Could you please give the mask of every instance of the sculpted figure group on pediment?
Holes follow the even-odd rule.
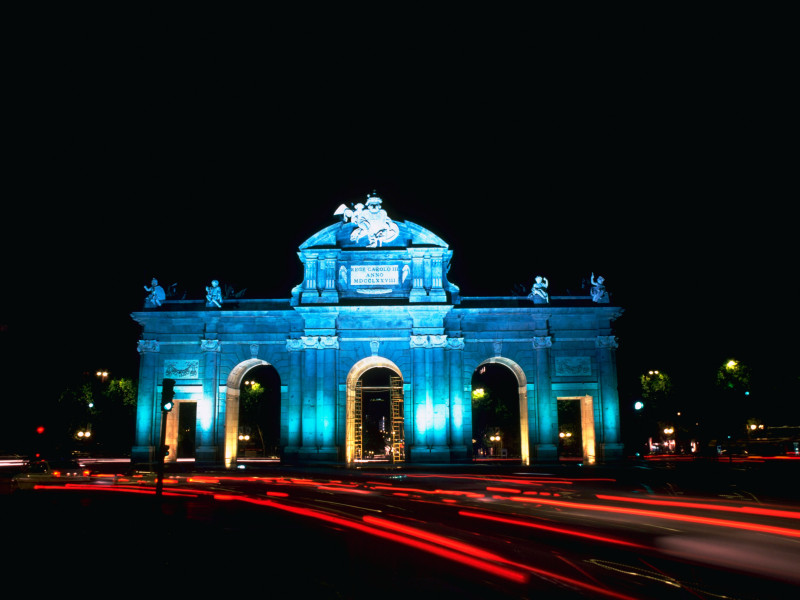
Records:
[[[367,196],[366,205],[358,203],[351,209],[341,204],[334,214],[343,216],[344,221],[353,223],[355,227],[351,233],[350,240],[356,243],[366,237],[367,247],[375,248],[393,240],[399,235],[399,227],[392,220],[381,206],[383,200],[374,192]]]

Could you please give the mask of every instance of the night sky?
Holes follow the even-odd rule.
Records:
[[[709,380],[728,357],[751,362],[772,402],[785,381],[797,381],[796,351],[775,346],[792,339],[796,245],[789,209],[797,197],[788,150],[796,144],[788,129],[789,85],[774,60],[767,67],[749,43],[721,51],[709,42],[696,45],[697,52],[668,52],[657,45],[626,49],[614,43],[589,53],[547,48],[519,24],[511,35],[480,36],[475,29],[420,29],[418,38],[384,37],[366,53],[362,38],[344,35],[316,50],[267,42],[224,51],[209,40],[160,55],[141,39],[115,44],[109,31],[101,48],[73,37],[66,47],[32,46],[14,76],[14,106],[4,214],[4,292],[0,309],[5,386],[30,376],[40,382],[37,393],[54,394],[75,371],[109,369],[113,376],[137,377],[139,332],[129,313],[141,308],[150,278],[185,289],[188,298],[200,298],[212,279],[246,292],[246,298],[286,298],[303,277],[297,247],[315,232],[337,221],[336,207],[360,201],[376,189],[390,218],[417,223],[439,235],[455,251],[448,279],[466,296],[511,295],[519,285],[528,290],[537,274],[549,278],[552,294],[579,293],[582,278],[602,274],[613,301],[626,309],[618,323],[620,386],[627,389],[643,369],[658,368],[690,386]]]

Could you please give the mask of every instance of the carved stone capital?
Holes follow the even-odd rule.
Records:
[[[200,342],[201,347],[201,351],[206,352],[218,352],[221,350],[220,341],[216,339],[202,339]]]
[[[380,345],[380,340],[376,339],[374,339],[370,341],[371,356],[377,356],[379,351]]]
[[[287,349],[291,351],[302,350],[331,349],[338,349],[339,345],[338,336],[302,336],[298,339],[291,339],[287,340]]]
[[[160,346],[158,340],[139,340],[137,344],[137,350],[139,353],[158,352],[160,351]]]
[[[448,348],[454,350],[463,350],[465,346],[465,342],[463,337],[448,337],[447,342]]]
[[[447,335],[430,335],[429,338],[430,346],[437,348],[442,348],[447,346]]]
[[[410,335],[410,346],[413,350],[413,348],[423,348],[428,347],[428,336],[424,335]]]
[[[540,337],[533,337],[533,349],[543,349],[552,347],[552,338],[549,336],[544,336]]]
[[[412,335],[410,338],[410,348],[443,348],[447,347],[448,341],[447,335]]]
[[[304,349],[315,349],[319,347],[319,336],[301,336],[300,339]]]
[[[597,336],[596,341],[596,348],[603,348],[614,349],[618,348],[618,341],[616,336]]]
[[[322,349],[338,349],[339,347],[338,336],[320,336],[319,341],[317,348]]]

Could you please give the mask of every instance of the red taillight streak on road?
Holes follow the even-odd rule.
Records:
[[[367,490],[363,490],[342,486],[331,486],[319,485],[316,489],[327,491],[343,492],[361,494],[366,494],[368,495],[372,493]]]
[[[795,511],[749,507],[737,507],[688,501],[658,500],[643,498],[634,498],[605,495],[596,495],[597,499],[666,506],[671,506],[701,509],[748,514],[752,514],[764,516],[771,516],[795,519],[800,519],[800,512]]]
[[[451,495],[464,496],[474,498],[481,498],[486,497],[482,494],[473,492],[454,490],[444,490],[440,489],[432,490],[426,490],[414,488],[410,488],[389,486],[375,486],[371,489],[380,490],[386,490],[397,494],[401,492],[412,493],[426,495]]]
[[[621,599],[631,600],[629,597],[610,590],[570,578],[553,572],[547,571],[509,560],[499,555],[484,550],[473,545],[435,534],[413,527],[367,515],[362,517],[364,521],[428,541],[442,545],[446,547],[491,561],[499,562],[543,576],[560,580],[582,588]]]
[[[597,505],[523,497],[509,497],[510,500],[552,506],[562,508],[568,508],[633,515],[702,524],[729,528],[740,529],[800,538],[800,530],[769,526],[750,523],[703,517],[675,514],[663,512],[620,507]]]
[[[142,487],[114,486],[105,486],[78,484],[67,484],[65,485],[35,485],[33,489],[50,490],[82,490],[96,492],[115,492],[145,494],[150,495],[155,493],[155,488]],[[173,490],[168,491],[164,489],[163,495],[182,497],[197,497],[203,493],[199,493],[195,490],[188,492]],[[207,493],[204,495],[211,495],[211,493]]]
[[[458,515],[469,517],[483,519],[517,526],[521,526],[538,529],[580,537],[591,539],[602,542],[623,545],[638,548],[647,548],[644,546],[622,540],[595,535],[577,531],[559,528],[526,521],[462,510]]]
[[[191,483],[214,484],[219,484],[219,478],[195,477],[188,477],[187,482]]]
[[[469,556],[464,556],[454,551],[380,529],[367,526],[361,523],[318,511],[279,503],[271,500],[264,500],[228,495],[216,495],[215,499],[241,501],[274,508],[317,519],[333,524],[350,528],[372,535],[407,545],[493,574],[515,582],[525,584],[528,580],[528,575],[522,572],[490,564]]]
[[[391,491],[397,494],[402,492],[420,494],[430,494],[434,492],[428,490],[419,489],[413,488],[397,487],[391,486],[374,486],[373,490],[374,489],[379,490],[384,490]]]
[[[448,478],[477,481],[487,483],[493,482],[502,483],[527,484],[541,485],[542,484],[572,484],[573,480],[562,479],[558,478],[537,478],[533,479],[519,478],[502,478],[456,475],[441,475],[407,474],[406,477],[411,478],[431,478],[444,479]],[[613,482],[617,480],[606,478],[587,478],[580,481],[604,481]]]

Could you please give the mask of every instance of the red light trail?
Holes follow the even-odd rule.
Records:
[[[679,521],[760,532],[800,538],[800,530],[713,518],[684,515],[655,511],[629,508],[550,500],[538,498],[520,497],[509,497],[514,501],[543,504],[556,507],[624,514]]]

